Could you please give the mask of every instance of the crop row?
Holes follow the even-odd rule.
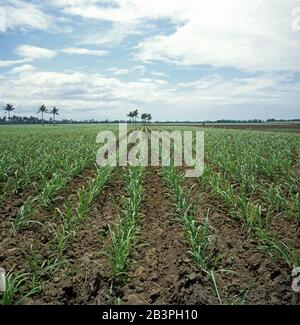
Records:
[[[75,197],[70,197],[62,210],[57,209],[57,219],[54,223],[47,222],[43,224],[39,222],[39,226],[46,232],[50,231],[52,235],[47,249],[48,253],[47,259],[41,260],[41,256],[38,253],[41,243],[36,243],[35,247],[31,246],[31,251],[26,255],[27,264],[26,269],[29,271],[25,273],[15,272],[9,274],[6,279],[6,290],[2,295],[2,304],[22,303],[28,296],[39,293],[42,289],[42,278],[54,271],[64,263],[64,253],[68,244],[74,237],[77,232],[80,231],[80,226],[89,214],[92,204],[96,197],[100,194],[111,175],[112,171],[112,167],[104,167],[97,169],[95,178],[89,180],[85,187],[79,188],[76,193]]]
[[[56,128],[50,128],[46,127],[39,130],[29,128],[23,130],[11,128],[3,129],[0,132],[7,132],[6,137],[1,143],[0,165],[1,201],[3,202],[12,196],[25,191],[34,196],[42,193],[46,199],[49,192],[50,197],[52,189],[61,185],[69,176],[95,160],[96,146],[96,135],[100,128],[92,127],[76,127],[70,130],[68,127]]]
[[[128,196],[124,197],[124,206],[120,216],[120,220],[115,224],[110,226],[111,246],[108,250],[108,253],[112,280],[121,280],[126,274],[130,263],[129,256],[134,246],[135,238],[138,230],[139,220],[139,212],[143,191],[142,180],[144,173],[144,168],[140,167],[132,167],[124,170],[124,177],[126,184],[126,191]]]

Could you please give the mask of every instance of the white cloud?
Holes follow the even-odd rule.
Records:
[[[214,74],[201,78],[193,82],[173,84],[168,83],[164,80],[149,78],[144,78],[137,81],[122,81],[116,78],[109,78],[97,73],[77,72],[54,72],[35,69],[28,65],[13,70],[0,79],[0,86],[1,100],[5,102],[12,102],[24,111],[27,107],[29,113],[33,111],[33,107],[43,103],[62,107],[62,117],[75,118],[125,118],[127,110],[133,107],[139,107],[145,111],[149,110],[153,115],[154,119],[175,119],[182,120],[189,119],[193,120],[231,118],[246,118],[260,118],[277,117],[294,118],[298,116],[298,103],[300,99],[300,82],[295,82],[290,74],[263,74],[251,77],[226,79],[222,76]]]
[[[185,18],[186,22],[182,16],[183,25],[179,26],[172,35],[156,35],[140,43],[137,48],[138,52],[137,57],[144,61],[160,60],[175,63],[181,65],[211,65],[215,67],[229,67],[251,71],[283,71],[300,72],[300,43],[299,34],[292,31],[291,26],[291,10],[297,4],[298,0],[263,0],[258,3],[250,0],[230,0],[226,1],[212,0],[210,2],[204,1],[185,2],[188,7]]]
[[[135,65],[137,66],[133,66],[131,70],[139,73],[144,73],[146,70],[146,66],[142,65]]]
[[[48,105],[57,103],[68,111],[76,111],[84,108],[90,110],[96,110],[101,107],[124,107],[133,106],[138,103],[144,103],[146,97],[148,103],[154,103],[168,98],[170,96],[168,88],[161,88],[158,84],[140,81],[134,82],[123,82],[115,78],[109,78],[97,73],[69,72],[53,72],[27,69],[24,73],[17,74],[15,69],[3,80],[0,80],[0,93],[3,94],[2,100],[8,101],[12,101],[17,105],[23,106],[36,105],[42,102]]]
[[[31,3],[27,1],[15,0],[2,0],[1,7],[5,10],[6,14],[6,19],[7,29],[16,29],[14,28],[30,29],[49,30],[54,24],[54,18],[48,14],[44,13],[38,5]]]
[[[160,77],[168,77],[168,75],[166,73],[157,71],[151,71],[151,73],[153,76]]]
[[[82,55],[95,56],[104,56],[108,54],[109,54],[109,52],[105,50],[92,50],[84,48],[70,47],[69,48],[65,48],[61,50],[60,51],[60,52],[68,54]]]
[[[25,59],[21,59],[23,60],[0,60],[0,68],[3,68],[15,65],[23,64],[30,61],[31,60]]]
[[[185,82],[179,83],[176,85],[180,88],[178,89],[198,89],[198,90],[202,89],[206,89],[211,88],[211,87],[222,83],[225,81],[224,77],[221,76],[217,74],[211,74],[213,75],[209,75],[197,80],[189,82]],[[243,79],[240,80],[243,81]]]
[[[159,79],[145,78],[140,78],[139,81],[146,83],[154,84],[165,85],[168,83],[167,81]]]
[[[47,59],[51,59],[53,58],[60,53],[72,55],[76,55],[97,56],[104,56],[108,54],[109,54],[109,52],[105,50],[94,50],[83,48],[73,47],[65,48],[58,50],[51,50],[34,46],[26,45],[20,45],[14,50],[17,55],[25,57],[28,60]]]
[[[112,46],[120,43],[129,36],[141,34],[141,29],[140,31],[137,24],[128,22],[129,23],[114,23],[112,27],[108,29],[103,30],[102,32],[92,33],[88,35],[84,35],[84,39],[80,40],[80,44],[103,45]]]
[[[149,27],[147,20],[165,18],[176,19],[179,13],[183,13],[184,7],[182,6],[183,0],[143,0],[113,0],[109,1],[97,0],[78,0],[74,1],[54,0],[52,3],[62,9],[65,14],[83,17],[81,18],[110,22],[112,23],[112,27],[101,32],[85,35],[84,40],[81,41],[81,44],[101,44],[112,45],[120,43],[129,36],[136,35],[142,35],[144,29]]]
[[[27,45],[20,45],[15,49],[15,53],[20,56],[25,57],[25,58],[34,60],[39,59],[51,59],[55,57],[57,53],[56,51],[51,50],[43,48]]]
[[[10,71],[10,74],[16,75],[17,74],[31,72],[37,69],[33,66],[28,64],[24,64],[26,65],[21,65],[23,66],[16,67]]]
[[[154,119],[257,118],[265,116],[272,117],[295,117],[299,116],[300,85],[295,76],[300,70],[300,34],[292,31],[292,9],[300,4],[298,0],[184,0],[54,0],[37,5],[38,1],[1,0],[9,10],[9,29],[19,29],[26,31],[30,29],[52,30],[55,23],[60,19],[64,23],[72,23],[79,33],[73,36],[77,45],[52,50],[29,45],[21,45],[14,50],[22,60],[0,60],[0,68],[21,65],[0,76],[1,101],[15,102],[19,107],[30,107],[44,102],[48,105],[59,104],[70,117],[83,118],[87,115],[95,118],[114,117],[120,118],[120,112],[138,106],[153,113]],[[84,72],[85,68],[91,70],[89,63],[80,68],[68,67],[69,71],[57,72],[39,70],[28,64],[37,59],[51,59],[62,54],[100,57],[106,55],[106,51],[77,44],[104,45],[109,48],[113,55],[105,64],[101,74]],[[166,70],[170,71],[174,66],[183,68],[184,78],[178,72],[178,78],[187,82],[175,82],[164,73],[164,66],[147,65],[156,61],[169,64]],[[241,77],[233,77],[219,68],[228,67],[257,73],[245,74],[234,72]],[[205,66],[206,76],[195,79],[195,65]],[[110,47],[136,35],[127,42],[113,51]],[[119,50],[124,51],[126,58],[118,63]],[[56,68],[54,59],[48,66],[49,71]],[[139,61],[132,61],[126,66],[128,55]],[[86,38],[80,41],[81,26]],[[53,11],[52,5],[57,6],[61,12]],[[117,78],[126,74],[126,82]],[[32,37],[38,42],[40,35],[36,34]],[[50,7],[53,16],[45,14]],[[60,59],[60,67],[64,62],[65,56]],[[70,44],[71,39],[67,38],[65,44]],[[189,79],[187,68],[192,72]],[[65,19],[57,18],[62,13]]]
[[[64,13],[98,20],[115,22],[118,23],[128,23],[148,18],[155,19],[171,17],[174,19],[181,17],[185,14],[186,8],[185,2],[191,3],[191,0],[181,1],[183,0],[143,0],[145,1],[137,0],[113,0],[109,1],[97,0],[77,0],[73,1],[53,0],[54,4],[63,9]]]
[[[108,69],[109,72],[116,76],[119,75],[125,75],[129,73],[130,71],[128,69],[120,68],[112,67]]]
[[[102,44],[107,44],[121,41],[132,32],[142,29],[147,22],[155,22],[160,19],[166,19],[176,26],[176,30],[172,32],[156,34],[141,42],[134,52],[136,58],[146,62],[157,60],[175,63],[181,65],[210,65],[216,67],[230,67],[242,70],[253,71],[283,71],[300,72],[300,44],[299,33],[292,31],[292,10],[299,5],[299,0],[260,0],[259,2],[251,0],[184,0],[143,0],[117,0],[111,1],[83,0],[71,1],[57,0],[53,2],[62,9],[64,13],[89,19],[112,22],[114,27],[106,34],[93,35],[87,38],[87,42]],[[135,26],[127,31],[121,26]]]

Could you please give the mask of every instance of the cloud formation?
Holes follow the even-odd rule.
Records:
[[[123,1],[119,0],[109,1],[110,7],[106,1],[87,0],[77,1],[64,1],[58,0],[53,2],[67,14],[96,20],[113,22],[113,28],[103,35],[93,35],[87,38],[87,42],[102,44],[115,41],[119,42],[135,31],[125,26],[133,26],[136,32],[147,21],[154,21],[160,19],[169,19],[176,27],[176,31],[169,35],[156,35],[143,40],[137,47],[138,53],[136,57],[145,62],[157,60],[171,62],[181,65],[211,65],[215,67],[232,67],[243,70],[252,71],[295,71],[300,72],[300,56],[299,35],[292,30],[293,9],[300,5],[298,0],[262,0],[258,2],[251,0],[213,0],[209,1],[203,0],[166,0],[162,1],[158,0],[127,0]]]
[[[30,30],[34,29],[41,30],[49,30],[54,28],[56,18],[44,12],[39,5],[31,3],[27,1],[15,0],[1,0],[1,7],[5,10],[6,16],[6,24],[7,29],[15,29],[20,28],[23,30]]]
[[[42,59],[51,59],[55,57],[57,53],[55,51],[39,47],[28,45],[21,45],[17,47],[15,51],[16,54],[23,57],[27,59],[33,60]]]
[[[292,117],[299,117],[298,104],[300,100],[300,32],[296,32],[294,26],[295,8],[299,6],[299,0],[209,0],[142,0],[50,0],[46,2],[14,0],[2,0],[2,5],[7,11],[8,30],[0,35],[7,44],[1,54],[0,67],[1,71],[0,86],[1,100],[13,102],[25,109],[44,102],[48,105],[61,105],[66,113],[82,117],[109,118],[126,116],[126,111],[136,106],[153,112],[154,119],[178,119]]]
[[[44,71],[29,65],[24,65],[13,69],[6,75],[4,79],[0,79],[0,93],[4,95],[5,102],[12,102],[17,105],[24,106],[29,110],[42,103],[63,107],[63,116],[67,116],[71,112],[75,116],[85,110],[85,116],[103,118],[103,110],[105,118],[115,118],[121,111],[124,119],[127,109],[133,107],[139,107],[143,109],[153,109],[156,113],[157,118],[165,118],[175,116],[179,119],[189,118],[194,119],[208,118],[209,115],[217,119],[220,109],[227,113],[223,115],[233,118],[231,114],[241,107],[260,107],[260,105],[271,105],[279,111],[273,115],[279,117],[284,115],[284,111],[279,109],[282,104],[291,109],[291,114],[295,113],[299,107],[294,104],[300,101],[300,82],[295,83],[289,75],[273,74],[267,74],[256,77],[227,79],[217,74],[209,75],[192,82],[172,84],[160,79],[143,78],[138,81],[122,81],[116,78],[97,73],[71,72],[60,72]],[[256,110],[255,114],[259,117],[270,117],[267,112]],[[240,115],[246,118],[253,117],[251,111],[246,111]],[[211,106],[216,109],[215,114],[211,110]],[[188,107],[190,114],[186,116]]]
[[[96,56],[104,56],[109,54],[109,51],[103,50],[92,50],[84,48],[71,47],[69,48],[65,48],[59,51],[62,53],[64,53],[72,55],[72,54],[79,55]]]

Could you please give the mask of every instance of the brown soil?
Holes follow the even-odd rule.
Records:
[[[144,190],[141,208],[139,233],[131,257],[132,262],[126,282],[118,283],[111,289],[109,262],[105,253],[111,243],[108,226],[117,222],[126,191],[121,168],[117,168],[102,193],[94,202],[91,213],[82,224],[75,237],[69,244],[64,255],[65,264],[54,272],[45,274],[41,280],[43,287],[40,293],[26,300],[25,304],[110,304],[121,303],[129,305],[134,304],[177,304],[181,305],[192,304],[219,304],[209,276],[198,268],[188,254],[189,247],[179,222],[176,217],[176,212],[160,174],[160,168],[147,168],[144,180]],[[258,250],[256,240],[246,232],[241,223],[231,218],[226,210],[218,200],[214,199],[207,188],[201,184],[196,184],[191,197],[192,203],[198,205],[196,219],[201,222],[209,210],[209,219],[217,236],[216,249],[222,257],[219,267],[231,272],[217,272],[216,279],[223,303],[274,304],[300,304],[299,296],[291,290],[291,269],[282,261],[278,261]],[[0,211],[0,264],[7,270],[28,272],[28,262],[24,250],[28,253],[30,245],[34,244],[43,261],[54,253],[50,245],[53,238],[46,227],[31,224],[20,233],[12,236],[8,230],[17,210],[24,202],[15,200],[11,202]],[[60,222],[54,211],[55,207],[61,207],[79,187],[85,184],[95,171],[87,168],[81,176],[74,179],[67,187],[49,210],[39,208],[35,214],[36,220],[46,223],[50,221],[58,226]],[[279,218],[274,229],[289,234],[291,224],[282,222]],[[186,190],[190,189],[195,180],[186,180]],[[284,236],[288,239],[295,240],[293,229],[290,235]],[[73,195],[72,204],[76,205],[76,197]]]
[[[122,196],[125,195],[124,190],[124,183],[119,169],[111,178],[102,194],[94,201],[91,212],[82,226],[78,231],[75,238],[70,243],[64,256],[66,264],[53,275],[43,282],[43,292],[38,296],[33,299],[28,300],[28,304],[93,304],[97,295],[100,295],[101,303],[111,303],[109,283],[109,267],[107,258],[105,252],[109,244],[109,229],[108,225],[116,222],[118,217]]]
[[[34,196],[38,194],[31,191],[32,192],[23,192],[13,196],[8,199],[6,199],[2,205],[0,203],[0,222],[3,221],[0,225],[0,230],[2,226],[7,227],[7,225],[11,223],[24,203],[30,196]],[[83,170],[80,175],[77,176],[68,183],[61,193],[58,194],[53,203],[56,207],[63,202],[64,202],[66,197],[74,193],[74,189],[76,189],[83,185],[86,182],[87,178],[92,177],[95,173],[95,168],[92,164]],[[39,210],[37,214],[38,216],[44,213]],[[50,209],[54,207],[52,206]]]
[[[134,250],[132,257],[133,261],[131,270],[128,275],[128,283],[120,285],[116,288],[116,294],[121,299],[124,304],[217,304],[218,302],[209,280],[206,275],[195,266],[187,254],[188,247],[178,220],[177,221],[174,209],[170,202],[167,189],[163,184],[157,168],[149,168],[145,176],[144,185],[144,196],[141,209],[140,230],[140,242]]]
[[[55,252],[50,250],[50,244],[53,239],[53,234],[50,233],[47,222],[51,222],[55,226],[61,223],[55,211],[56,206],[61,209],[70,196],[74,195],[79,188],[85,185],[89,178],[95,174],[95,168],[89,168],[84,171],[82,175],[74,178],[71,182],[57,198],[53,206],[46,209],[38,207],[29,218],[42,223],[42,225],[31,223],[17,233],[12,232],[13,228],[11,223],[13,222],[17,212],[24,202],[21,200],[14,200],[7,205],[1,210],[0,235],[0,258],[1,266],[8,272],[20,272],[25,273],[29,271],[28,256],[32,253],[31,246],[32,246],[42,261],[43,261],[51,257]]]
[[[269,228],[271,232],[275,234],[278,238],[290,247],[297,249],[297,250],[300,255],[300,223],[293,219],[291,219],[285,215],[281,214],[277,216],[272,218],[271,217]]]
[[[266,304],[291,304],[300,303],[299,297],[291,289],[292,278],[291,275],[292,269],[283,261],[279,261],[259,251],[256,240],[244,229],[239,221],[232,219],[222,207],[218,201],[209,196],[207,189],[200,184],[197,183],[192,193],[192,202],[198,206],[197,213],[197,219],[201,222],[209,210],[209,220],[217,236],[217,248],[222,257],[221,268],[237,273],[224,272],[217,274],[217,280],[220,285],[221,296],[225,298],[227,303]],[[190,189],[193,180],[186,181]]]
[[[44,287],[42,294],[34,299],[29,299],[27,303],[57,304],[105,304],[121,302],[125,304],[218,304],[217,299],[210,282],[206,275],[195,266],[187,254],[188,248],[186,242],[165,188],[159,175],[159,169],[148,169],[144,183],[144,195],[141,209],[140,234],[138,242],[131,256],[133,263],[128,275],[128,281],[122,284],[115,284],[114,290],[110,292],[109,270],[108,259],[103,253],[110,244],[108,224],[116,223],[125,191],[123,181],[118,173],[117,178],[113,178],[99,200],[94,202],[93,211],[73,242],[69,246],[65,256],[67,264],[47,280],[43,281]],[[119,194],[115,198],[114,193]]]
[[[269,223],[268,230],[284,243],[290,247],[296,249],[300,252],[300,223],[294,218],[289,217],[286,212],[278,213],[271,211],[269,218]],[[262,205],[263,209],[263,213],[265,213],[265,218],[267,212],[269,203],[264,202],[261,197],[259,193],[254,192],[250,193],[246,193],[248,200],[252,202],[258,202]],[[213,164],[206,162],[208,164],[212,167],[214,171],[222,173],[223,177],[228,179],[231,184],[234,184],[235,188],[238,194],[239,182],[238,184],[232,180]],[[263,181],[263,178],[259,177],[257,181],[263,183],[263,187],[267,187],[271,181],[267,179]],[[295,194],[296,194],[298,190],[296,187]],[[286,197],[289,196],[286,190]],[[208,188],[206,192],[210,192]],[[274,182],[271,183],[274,184]]]

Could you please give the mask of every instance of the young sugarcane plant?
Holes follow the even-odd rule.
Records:
[[[270,205],[267,210],[264,216],[262,205],[258,203],[249,201],[240,187],[240,193],[230,184],[226,178],[219,173],[213,173],[210,169],[210,173],[204,173],[203,181],[210,185],[212,190],[225,204],[229,209],[231,216],[232,216],[241,220],[248,231],[257,237],[258,241],[258,248],[266,253],[284,260],[289,266],[296,266],[300,265],[300,259],[299,255],[295,249],[291,248],[273,234],[272,234],[268,228],[268,222],[270,218],[271,211],[274,209],[274,205]]]
[[[29,278],[29,274],[27,273],[17,273],[15,274],[9,274],[6,280],[5,291],[1,294],[0,292],[0,297],[2,294],[2,299],[0,300],[2,305],[11,305],[13,304],[18,305],[20,304],[26,299],[30,296],[33,295],[39,291],[39,286],[31,288],[29,291],[26,291],[26,283]]]
[[[65,220],[65,223],[60,225],[59,229],[56,229],[53,224],[49,223],[51,233],[54,234],[54,238],[56,246],[56,250],[60,258],[62,257],[65,250],[67,246],[67,244],[69,240],[74,234],[74,232],[70,230],[68,225]]]
[[[36,220],[30,219],[30,214],[33,214],[34,210],[34,203],[36,202],[37,198],[35,198],[29,197],[25,202],[18,212],[15,219],[12,223],[13,232],[18,232],[20,231],[29,224],[35,224],[42,225],[42,223]]]
[[[121,217],[119,223],[113,226],[109,225],[109,229],[111,238],[111,246],[108,252],[110,266],[111,272],[111,277],[113,280],[122,279],[126,275],[126,271],[129,263],[128,259],[133,243],[135,237],[136,231],[135,223],[131,216],[126,214]]]
[[[75,234],[77,230],[78,224],[87,216],[90,211],[93,202],[96,196],[99,195],[108,180],[112,170],[111,167],[104,167],[97,170],[97,174],[95,179],[91,179],[86,186],[87,187],[82,188],[77,191],[77,206],[72,212],[72,207],[70,202],[64,206],[64,211],[57,209],[58,214],[63,222],[57,230],[53,224],[49,224],[51,230],[55,237],[55,241],[58,253],[61,258],[67,246],[68,242]]]
[[[291,207],[289,211],[289,214],[291,218],[296,220],[297,221],[299,226],[300,226],[300,194],[298,193],[292,198],[291,203]]]
[[[40,196],[41,205],[47,208],[48,208],[50,204],[51,204],[55,196],[66,184],[68,180],[68,179],[65,175],[59,174],[54,174],[51,180],[45,184],[45,185]]]
[[[124,172],[124,177],[127,185],[126,187],[129,198],[124,198],[124,211],[122,211],[119,222],[115,225],[109,227],[111,239],[111,245],[107,252],[109,259],[112,283],[117,280],[122,280],[126,275],[127,270],[129,266],[129,256],[133,246],[137,231],[138,226],[139,210],[143,192],[142,179],[144,172],[143,167],[133,167]]]
[[[200,269],[209,275],[220,304],[222,304],[222,300],[219,292],[215,275],[218,272],[232,272],[227,270],[221,270],[219,267],[219,262],[221,257],[215,248],[216,238],[212,227],[210,226],[208,217],[209,215],[209,210],[203,222],[199,223],[195,220],[194,215],[195,208],[189,202],[190,193],[192,189],[186,192],[183,188],[183,180],[184,178],[183,173],[178,173],[174,166],[163,168],[163,176],[170,190],[172,199],[177,211],[177,216],[183,228],[190,247],[189,253],[190,253],[196,265],[198,265]]]
[[[37,290],[42,288],[42,277],[46,274],[50,272],[53,274],[58,268],[60,266],[65,262],[60,260],[56,255],[52,256],[47,256],[47,259],[44,260],[43,254],[38,253],[37,249],[31,244],[29,249],[24,250],[23,253],[27,261],[29,272],[28,280],[30,281],[30,288]]]

